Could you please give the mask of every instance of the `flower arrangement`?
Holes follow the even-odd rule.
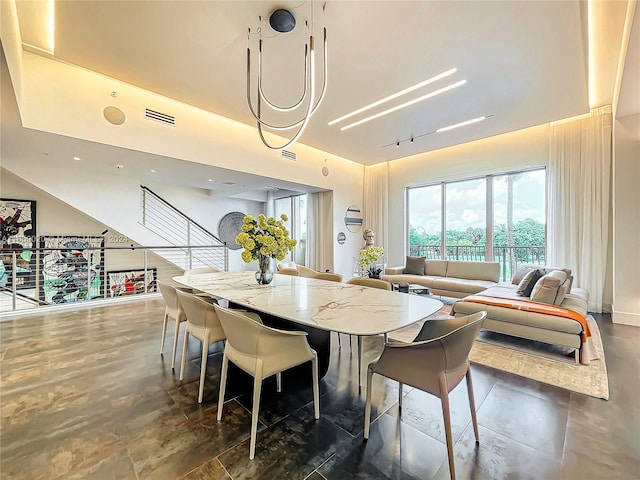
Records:
[[[296,245],[296,240],[290,238],[289,232],[283,223],[289,218],[283,213],[278,221],[273,217],[268,218],[263,214],[259,214],[256,219],[251,215],[246,215],[243,219],[242,231],[235,237],[235,241],[244,248],[241,257],[244,262],[248,263],[254,260],[259,260],[259,271],[256,275],[257,283],[269,283],[273,274],[269,269],[270,258],[275,258],[282,261],[286,256]]]
[[[384,256],[384,251],[383,247],[369,246],[368,247],[361,249],[359,253],[359,264],[362,269],[367,271],[369,277],[375,278],[379,278],[382,269],[374,264]]]

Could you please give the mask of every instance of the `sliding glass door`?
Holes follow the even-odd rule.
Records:
[[[285,225],[290,232],[291,238],[297,240],[297,244],[293,251],[289,253],[285,261],[295,261],[296,264],[305,265],[307,230],[307,209],[306,194],[298,195],[276,199],[274,203],[276,219],[279,219],[281,214],[287,215],[288,219]]]

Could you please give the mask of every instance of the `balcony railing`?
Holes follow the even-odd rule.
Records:
[[[201,265],[201,258],[227,258],[226,245],[153,246],[146,247],[130,246],[111,246],[93,245],[78,236],[71,242],[63,242],[60,247],[33,248],[29,247],[11,247],[0,250],[2,260],[0,264],[0,314],[27,309],[36,309],[44,306],[74,304],[157,293],[156,283],[158,279],[170,282],[172,277],[183,273],[184,266]],[[200,259],[197,263],[193,257]]]
[[[501,265],[501,281],[505,281],[509,280],[519,264],[526,263],[544,265],[546,261],[546,248],[543,246],[495,246],[493,249],[493,261],[498,261]],[[445,259],[452,260],[475,261],[490,261],[487,257],[487,250],[485,246],[446,246]],[[429,259],[442,259],[442,246],[438,245],[411,245],[409,251],[410,256],[423,256]]]

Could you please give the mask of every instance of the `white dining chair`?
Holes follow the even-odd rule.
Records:
[[[263,379],[280,373],[285,370],[310,361],[312,366],[314,409],[315,418],[319,419],[319,398],[317,354],[311,349],[306,339],[307,333],[298,331],[286,331],[269,327],[241,312],[214,305],[216,311],[227,337],[224,352],[220,384],[217,419],[222,419],[229,360],[254,378],[252,417],[249,458],[254,459],[260,398]]]
[[[163,322],[160,353],[163,355],[167,326],[169,318],[173,319],[175,323],[173,344],[171,362],[171,368],[173,369],[175,364],[180,324],[186,321],[187,317],[178,300],[177,291],[181,289],[180,287],[175,287],[162,281],[158,280],[156,282],[165,303],[165,310]],[[190,289],[185,288],[184,291],[189,291]]]
[[[393,342],[386,343],[383,351],[379,358],[368,365],[364,429],[364,440],[368,439],[370,431],[372,376],[376,373],[399,382],[399,414],[401,414],[403,383],[440,398],[442,407],[451,480],[455,480],[454,456],[450,416],[449,393],[466,377],[466,382],[476,443],[480,443],[469,360],[469,353],[486,316],[486,310],[468,316],[441,320],[426,321],[413,343]]]
[[[178,291],[177,293],[179,302],[185,313],[187,318],[187,324],[184,335],[180,374],[180,380],[184,380],[184,371],[186,363],[189,336],[192,335],[202,342],[201,366],[198,399],[198,403],[202,403],[207,360],[208,356],[208,349],[209,345],[219,341],[224,340],[226,336],[214,308],[215,300],[211,298],[207,298],[189,293]]]
[[[392,284],[384,280],[365,277],[355,277],[348,280],[346,283],[349,284],[390,291],[392,290]],[[358,371],[358,386],[361,387],[362,367],[362,336],[358,335],[357,338]],[[387,343],[387,334],[384,334],[384,343]],[[351,350],[351,335],[349,335],[350,352]],[[340,334],[338,334],[338,338],[340,339]]]

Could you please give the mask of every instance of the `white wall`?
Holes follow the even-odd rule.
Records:
[[[612,318],[614,322],[640,326],[640,283],[637,276],[640,271],[640,195],[639,191],[640,179],[640,113],[621,118],[617,118],[614,125],[613,216],[613,238],[614,242],[613,255],[613,311]]]

